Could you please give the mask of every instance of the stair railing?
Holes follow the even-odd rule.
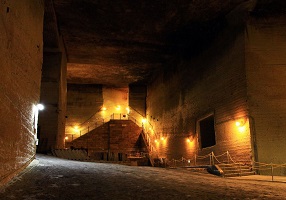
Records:
[[[130,120],[137,124],[137,125],[143,129],[142,134],[143,139],[147,147],[148,152],[150,159],[151,164],[154,165],[154,158],[159,156],[156,150],[156,149],[150,140],[150,138],[148,128],[154,130],[152,125],[148,122],[142,122],[142,119],[144,119],[144,116],[137,111],[137,110],[130,107],[130,113],[114,113],[109,116],[111,117],[101,118],[96,118],[97,113],[101,110],[101,109],[94,114],[90,117],[84,122],[79,125],[79,129],[80,133],[79,132],[79,137],[84,135],[89,132],[93,130],[107,122],[111,120]],[[154,133],[154,137],[157,138],[157,135],[155,131]],[[75,137],[73,140],[76,139]]]
[[[138,126],[142,127],[142,137],[147,147],[149,158],[151,165],[154,166],[154,159],[157,158],[158,158],[158,153],[155,146],[154,146],[150,140],[150,138],[149,134],[150,134],[149,130],[151,129],[153,132],[155,138],[157,138],[157,133],[155,132],[151,123],[147,121],[143,122],[142,120],[146,118],[145,117],[135,109],[134,110],[131,106],[130,108],[129,119],[136,123]]]

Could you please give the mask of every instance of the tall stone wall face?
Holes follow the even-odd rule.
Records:
[[[255,142],[254,144],[256,156],[256,161],[264,163],[274,163],[279,164],[286,163],[285,155],[286,147],[286,106],[285,102],[286,94],[286,55],[286,16],[279,16],[281,17],[254,18],[249,21],[247,28],[246,49],[246,62],[249,105],[249,111],[251,116]],[[278,168],[274,170],[275,174],[282,175],[286,175],[286,170],[282,168]],[[266,171],[261,171],[262,174],[269,174],[271,170]]]
[[[129,85],[129,103],[130,109],[134,110],[136,112],[140,115],[144,117],[146,116],[146,103],[147,87],[143,85]]]
[[[102,87],[101,85],[92,85],[72,84],[68,84],[67,97],[67,118],[66,135],[70,140],[73,133],[75,138],[80,137],[80,132],[75,132],[74,128],[78,126],[78,129],[82,131],[82,134],[87,131],[88,126],[94,126],[92,122],[88,123],[88,119],[94,115],[99,112],[103,104],[103,100]]]
[[[33,158],[35,154],[36,140],[36,128],[35,119],[36,111],[35,106],[39,102],[40,90],[43,47],[43,37],[42,39],[44,8],[43,1],[35,0],[12,1],[8,0],[0,2],[0,67],[1,71],[0,76],[0,147],[0,181],[8,180],[14,174],[23,167],[27,165]]]
[[[89,85],[77,84],[68,84],[67,111],[68,119],[67,117],[66,136],[68,137],[67,142],[70,142],[71,138],[75,139],[104,123],[109,121],[111,119],[127,119],[128,107],[128,88],[120,88],[110,87],[99,85],[95,85],[87,84]]]
[[[188,60],[182,59],[165,71],[148,87],[147,104],[147,116],[148,122],[152,125],[150,133],[154,147],[160,157],[166,157],[169,159],[194,158],[194,155],[205,155],[213,151],[217,156],[228,151],[234,159],[238,161],[251,162],[251,152],[250,133],[248,123],[247,112],[246,80],[244,52],[244,34],[242,30],[232,29],[231,28],[220,34],[209,48],[199,55]],[[214,115],[214,121],[216,144],[206,148],[202,148],[199,126],[199,121],[210,115]],[[237,120],[244,120],[244,125],[239,131],[235,124]],[[205,163],[210,162],[207,157]],[[158,142],[153,142],[156,138]]]
[[[112,120],[100,126],[86,134],[78,138],[71,142],[67,143],[69,147],[77,148],[81,148],[88,149],[88,154],[91,158],[98,159],[107,159],[107,154],[109,154],[109,160],[118,160],[118,154],[122,154],[126,159],[128,154],[138,152],[144,148],[141,140],[140,139],[140,135],[142,128],[138,126],[133,122],[129,120]],[[106,157],[100,157],[100,154],[104,154]]]

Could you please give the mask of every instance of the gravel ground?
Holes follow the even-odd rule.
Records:
[[[0,190],[0,200],[7,200],[13,199],[20,200],[45,200],[52,199],[67,200],[114,199],[118,200],[123,199],[149,199],[170,199],[174,200],[179,199],[247,199],[286,199],[286,183],[234,179],[218,177],[207,173],[200,173],[187,170],[157,168],[151,167],[138,167],[115,164],[86,162],[66,160],[44,155],[37,155],[36,160],[21,174]]]

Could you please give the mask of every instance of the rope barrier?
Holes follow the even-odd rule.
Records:
[[[217,158],[217,156],[213,156],[217,162],[221,164],[221,163]]]
[[[202,156],[196,155],[195,154],[193,158],[189,159],[182,157],[183,158],[177,160],[175,159],[170,160],[168,161],[167,159],[168,166],[175,166],[176,167],[180,165],[182,167],[190,166],[191,164],[191,162],[194,166],[197,164],[197,160],[202,160],[208,158],[209,158],[210,165],[212,165],[216,163],[220,164],[231,165],[233,164],[241,166],[246,164],[245,163],[237,162],[235,161],[229,153],[228,151],[219,155],[216,155],[212,152]],[[278,164],[257,162],[254,161],[253,163],[252,170],[260,170],[262,171],[271,170],[272,178],[273,180],[273,170],[279,168],[286,168],[286,163],[282,164]],[[227,163],[224,162],[218,159],[226,155]]]

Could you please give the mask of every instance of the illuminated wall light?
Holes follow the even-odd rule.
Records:
[[[74,132],[78,133],[79,131],[80,133],[79,127],[77,126],[74,127]]]
[[[241,120],[237,120],[235,123],[237,127],[241,127],[244,126],[244,125],[246,121],[245,119],[239,119]]]
[[[155,143],[158,143],[158,141],[159,140],[155,139]]]
[[[190,138],[187,138],[186,140],[189,144],[191,142]]]
[[[166,139],[163,137],[161,137],[161,140],[164,141]]]
[[[241,133],[245,132],[246,128],[245,126],[246,120],[247,119],[239,119],[241,120],[237,120],[235,123],[235,124],[238,128],[238,131]]]
[[[68,137],[66,135],[65,140],[68,140]]]
[[[103,108],[100,110],[105,111],[108,109],[106,107],[101,107]]]
[[[240,121],[236,121],[236,126],[239,126],[237,127],[241,126],[241,122]]]
[[[42,111],[43,109],[44,111],[44,107],[45,108],[43,104],[37,104],[37,106],[36,106],[38,110]]]
[[[116,108],[117,112],[118,111],[122,108],[121,107],[119,104]]]
[[[245,126],[241,126],[243,127],[238,127],[239,132],[243,133],[243,131],[244,133],[246,129]]]
[[[130,108],[128,107],[127,106],[126,110],[129,115],[130,112]]]
[[[143,118],[142,121],[143,124],[147,122],[146,118]]]

